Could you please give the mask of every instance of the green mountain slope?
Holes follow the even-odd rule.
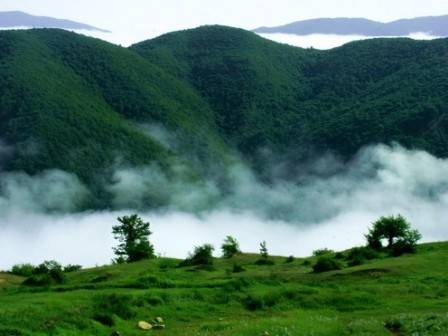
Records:
[[[47,169],[58,168],[75,174],[94,191],[96,201],[107,207],[109,203],[103,180],[111,179],[111,171],[117,167],[132,167],[156,163],[168,174],[180,165],[189,179],[197,179],[213,170],[222,170],[236,151],[261,173],[266,167],[265,153],[270,153],[271,160],[287,156],[294,164],[312,154],[331,151],[348,159],[364,145],[397,141],[408,147],[423,149],[439,156],[448,156],[447,128],[448,76],[448,40],[416,41],[405,39],[380,39],[353,43],[328,51],[305,50],[275,43],[243,30],[218,26],[209,26],[170,34],[135,45],[128,49],[72,33],[52,29],[0,32],[0,140],[14,148],[12,155],[2,159],[2,167],[12,171],[24,171],[32,175]],[[168,144],[146,129],[148,125],[162,128],[175,140]]]
[[[447,142],[443,134],[447,131],[446,106],[448,100],[446,76],[448,69],[445,59],[448,53],[448,40],[439,40],[422,42],[408,39],[379,39],[353,43],[328,51],[305,50],[274,43],[242,30],[217,26],[211,26],[170,34],[135,45],[131,48],[176,76],[191,83],[207,100],[217,113],[217,121],[223,134],[230,137],[242,151],[248,154],[261,145],[271,146],[276,151],[299,151],[310,147],[319,150],[331,150],[346,156],[352,155],[362,146],[373,143],[397,141],[407,146],[425,149],[438,155],[446,156],[448,152]]]
[[[230,259],[216,259],[213,268],[177,268],[179,260],[164,258],[130,264],[106,266],[69,273],[65,284],[46,287],[29,287],[21,285],[22,278],[0,273],[0,335],[38,336],[49,335],[92,335],[109,336],[116,330],[122,335],[138,335],[146,333],[136,326],[139,321],[151,321],[160,315],[165,321],[165,329],[147,331],[155,335],[218,335],[222,336],[285,335],[370,335],[446,335],[448,331],[448,289],[446,275],[447,242],[419,245],[417,254],[399,257],[372,260],[363,265],[319,274],[311,274],[311,266],[316,258],[296,259],[287,264],[284,257],[270,257],[276,264],[271,266],[255,266],[258,255],[243,254]],[[243,268],[242,272],[232,272],[235,264]]]
[[[29,173],[35,173],[45,169],[57,168],[75,173],[89,184],[93,183],[101,172],[119,162],[132,166],[157,162],[166,168],[174,164],[177,159],[172,149],[165,148],[143,131],[139,124],[159,124],[176,134],[183,149],[189,149],[206,160],[211,157],[216,158],[225,148],[215,133],[212,112],[205,102],[188,86],[177,80],[131,51],[97,40],[58,30],[33,30],[29,31],[0,32],[1,53],[0,58],[0,130],[4,141],[15,146],[15,154],[6,168],[13,170],[23,170]]]

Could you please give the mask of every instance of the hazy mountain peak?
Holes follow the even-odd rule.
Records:
[[[31,28],[58,28],[62,29],[83,30],[106,32],[109,31],[102,29],[89,25],[69,20],[55,18],[43,16],[35,16],[24,12],[18,11],[5,11],[0,13],[0,28],[28,27]]]
[[[324,34],[345,35],[380,36],[406,36],[415,33],[427,33],[434,36],[444,37],[448,36],[448,15],[443,16],[439,16],[421,17],[409,19],[402,19],[386,23],[382,22],[378,22],[363,18],[323,18],[298,21],[285,25],[273,27],[261,27],[253,30],[258,33],[279,33],[299,35]]]

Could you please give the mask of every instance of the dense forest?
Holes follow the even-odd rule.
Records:
[[[112,166],[139,166],[156,163],[168,174],[179,174],[179,165],[185,178],[194,180],[203,178],[212,167],[224,167],[237,157],[251,164],[261,173],[265,167],[265,156],[286,157],[293,162],[304,160],[313,155],[330,152],[344,159],[349,159],[362,147],[370,144],[398,142],[405,147],[423,149],[442,158],[448,156],[448,143],[444,135],[448,128],[448,63],[448,40],[418,41],[407,39],[376,39],[353,43],[328,51],[296,48],[272,42],[244,30],[219,26],[208,26],[195,29],[172,33],[126,48],[61,30],[49,29],[0,32],[0,143],[13,150],[0,152],[3,170],[22,171],[32,174],[55,168],[74,173],[96,193],[90,205],[94,207],[108,206],[107,192],[101,189],[101,180],[107,179]],[[168,143],[147,129],[154,126],[165,131],[172,137]]]

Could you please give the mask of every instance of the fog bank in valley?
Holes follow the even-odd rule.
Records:
[[[379,145],[363,149],[350,163],[342,163],[331,157],[325,157],[309,167],[306,174],[291,181],[273,178],[270,184],[261,183],[250,169],[242,164],[236,164],[226,172],[227,184],[225,192],[214,179],[201,183],[167,178],[161,169],[153,166],[117,169],[110,185],[106,186],[112,194],[117,211],[73,213],[74,208],[90,193],[77,177],[54,169],[32,177],[22,173],[0,173],[0,269],[6,269],[15,263],[28,262],[38,263],[45,259],[56,259],[64,263],[79,263],[87,266],[108,263],[113,256],[111,249],[114,243],[111,232],[117,216],[137,212],[150,222],[154,233],[152,239],[159,254],[183,258],[196,245],[208,242],[218,247],[223,238],[230,233],[239,239],[243,250],[257,253],[259,241],[266,240],[272,254],[304,256],[319,248],[343,249],[363,243],[363,236],[371,222],[380,216],[400,213],[407,217],[422,233],[425,241],[448,240],[448,227],[445,221],[448,216],[448,160],[436,158],[426,152],[407,150],[399,146]],[[155,210],[144,210],[146,201],[155,199],[166,205]],[[323,167],[339,166],[335,173],[329,174]]]
[[[325,50],[339,47],[350,42],[376,38],[382,38],[381,36],[373,37],[358,35],[341,35],[319,34],[303,35],[301,36],[292,34],[278,33],[262,33],[261,36],[268,39],[293,46],[304,48],[313,48],[321,50]],[[421,33],[416,33],[406,36],[397,36],[419,40],[429,40],[438,38],[440,37],[423,32]],[[384,37],[388,39],[392,37]]]

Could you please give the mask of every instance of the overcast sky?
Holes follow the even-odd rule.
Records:
[[[0,11],[9,10],[18,10],[25,11],[31,14],[50,16],[78,21],[113,31],[117,40],[143,40],[170,31],[194,27],[206,24],[222,24],[250,29],[262,26],[271,26],[289,23],[298,20],[321,17],[363,17],[383,21],[388,21],[400,18],[448,14],[448,0],[223,0],[75,0],[0,0]]]

